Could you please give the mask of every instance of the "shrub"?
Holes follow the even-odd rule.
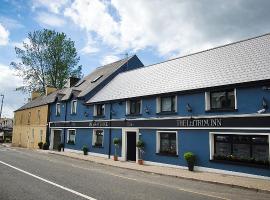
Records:
[[[82,149],[82,150],[85,156],[86,155],[88,154],[88,148],[85,144]]]
[[[185,160],[189,163],[190,162],[194,163],[195,162],[195,158],[196,158],[194,154],[191,152],[186,152],[184,155]]]
[[[139,140],[136,145],[136,147],[140,149],[144,148],[145,145],[143,141],[141,140]]]
[[[114,146],[115,145],[119,145],[121,141],[119,138],[114,138],[113,141]]]
[[[57,149],[59,150],[57,151],[61,151],[61,149],[65,146],[63,145],[65,144],[61,143],[59,144]]]
[[[48,150],[49,148],[49,144],[45,142],[43,145],[43,150]]]
[[[40,150],[41,149],[43,148],[43,142],[39,142],[38,145]]]

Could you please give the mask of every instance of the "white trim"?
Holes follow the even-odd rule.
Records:
[[[67,134],[66,143],[68,143],[69,139],[69,132],[72,130],[74,130],[75,134],[74,141],[74,145],[76,142],[76,129],[72,128],[74,129],[67,129]]]
[[[96,103],[98,104],[94,104],[93,116],[98,116],[97,113],[97,105],[104,105],[104,115],[106,115],[106,104],[104,103]],[[93,120],[94,120],[94,119],[93,118]],[[104,121],[105,121],[105,120],[104,119]]]
[[[235,109],[238,109],[237,96],[237,89],[235,87],[234,91],[235,101]]]
[[[269,158],[268,158],[270,162],[270,142],[269,144],[270,138],[270,133],[253,133],[237,132],[209,132],[209,143],[210,147],[209,145],[210,151],[210,159],[212,159],[214,154],[214,136],[215,134],[219,134],[236,135],[263,135],[268,136],[268,140],[269,152]]]
[[[61,104],[60,103],[56,103],[56,108],[55,115],[58,116],[58,105],[59,107],[59,116],[61,112]]]
[[[122,156],[122,160],[125,161],[127,160],[127,132],[136,132],[136,143],[138,142],[139,138],[139,129],[135,128],[122,128],[122,150],[121,154]],[[136,162],[138,162],[138,149],[136,146]]]
[[[76,114],[77,112],[77,100],[72,100],[71,103],[71,114]],[[72,103],[75,103],[75,108],[74,111],[76,112],[73,112],[73,106],[74,104]]]
[[[100,129],[96,128],[97,129],[93,129],[92,136],[92,146],[95,146],[96,140],[97,139],[96,135],[96,131],[100,130],[101,131],[102,131],[103,138],[102,139],[102,146],[103,148],[104,140],[104,129]]]
[[[177,157],[179,155],[178,148],[178,132],[176,131],[167,131],[157,130],[156,133],[156,138],[157,136],[156,140],[157,144],[156,142],[156,153],[160,153],[160,135],[161,131],[163,134],[164,132],[167,133],[175,133],[176,135],[176,153]]]
[[[194,169],[196,171],[200,171],[216,173],[231,175],[239,176],[244,177],[256,178],[261,179],[270,180],[270,177],[266,176],[256,175],[245,173],[238,172],[226,170],[224,170],[212,168],[203,167],[199,166],[195,166]],[[151,165],[163,167],[168,167],[182,169],[188,169],[188,168],[184,166],[180,166],[176,165],[162,163],[149,161],[145,161],[143,162],[147,165]]]
[[[128,100],[126,100],[126,115],[129,115],[130,113],[130,101]]]
[[[205,111],[209,111],[210,109],[210,92],[205,92]]]
[[[161,105],[160,100],[160,96],[159,96],[157,97],[156,98],[156,113],[160,113],[161,110],[160,109]]]

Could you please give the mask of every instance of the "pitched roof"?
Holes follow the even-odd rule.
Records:
[[[70,95],[74,94],[78,97],[82,97],[87,94],[89,93],[107,78],[111,75],[117,70],[125,64],[129,60],[133,58],[137,58],[137,56],[135,55],[112,63],[97,68],[92,72],[79,81],[74,87],[68,88],[64,88],[53,93],[47,96],[43,96],[39,97],[34,100],[29,102],[18,109],[16,111],[22,110],[30,108],[48,104],[53,103],[56,99],[56,97],[60,97],[61,95],[61,100],[67,100],[72,96]]]
[[[91,103],[128,98],[159,94],[172,92],[183,91],[240,83],[270,79],[270,34],[266,34],[264,35],[237,42],[207,50],[170,60],[164,62],[125,72],[118,75],[107,85],[86,103]]]

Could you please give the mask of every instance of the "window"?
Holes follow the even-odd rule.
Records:
[[[241,162],[261,164],[269,164],[269,145],[268,136],[262,135],[237,135],[233,134],[229,135],[224,134],[215,134],[214,137],[214,160],[227,160]]]
[[[34,129],[32,129],[32,134],[31,141],[33,144],[34,140]]]
[[[26,123],[30,124],[31,116],[31,112],[29,112],[28,115],[28,122]]]
[[[236,91],[234,90],[228,90],[224,91],[220,91],[212,92],[208,93],[209,97],[207,98],[209,99],[207,103],[210,104],[206,107],[209,107],[205,110],[232,110],[236,109],[236,104],[235,95]]]
[[[157,106],[158,104],[157,111],[159,113],[165,113],[172,112],[176,112],[176,96],[166,96],[164,97],[159,97],[158,99]]]
[[[38,110],[38,122],[40,125],[40,121],[41,115],[40,114],[40,110]]]
[[[76,114],[77,108],[77,101],[75,100],[74,99],[71,103],[71,114]]]
[[[159,132],[157,132],[157,153],[168,155],[178,155],[177,135],[177,132],[161,131]]]
[[[42,142],[43,140],[43,130],[40,130],[40,133],[39,142]]]
[[[74,129],[69,129],[68,132],[67,143],[69,144],[73,144],[74,146],[75,142],[76,132]]]
[[[102,147],[103,145],[104,131],[100,129],[95,129],[97,130],[93,130],[92,145],[96,147]]]
[[[59,103],[57,103],[56,106],[56,116],[60,116],[61,108],[60,106],[62,105]]]
[[[93,107],[95,107],[95,111],[94,116],[104,116],[105,114],[105,104],[97,104]]]
[[[130,115],[137,115],[141,114],[141,100],[137,99],[135,100],[133,100],[127,101],[127,111],[126,113]]]

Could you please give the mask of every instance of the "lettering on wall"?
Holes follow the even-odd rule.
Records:
[[[89,126],[92,127],[109,127],[109,122],[107,121],[92,121],[94,122],[89,122]]]
[[[222,125],[222,119],[220,118],[215,118],[213,119],[183,119],[177,120],[177,126],[180,127],[221,127]]]

